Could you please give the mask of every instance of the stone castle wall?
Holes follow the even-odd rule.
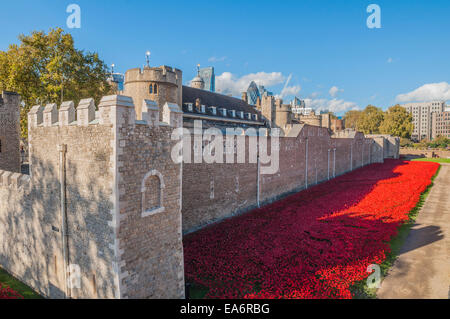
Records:
[[[118,153],[118,201],[120,206],[117,217],[120,221],[117,231],[117,237],[120,260],[120,274],[122,298],[184,298],[184,266],[182,240],[181,211],[181,198],[182,168],[181,163],[174,163],[171,158],[171,151],[176,142],[171,140],[172,130],[182,126],[182,111],[174,104],[165,104],[163,111],[164,123],[158,122],[159,111],[155,104],[147,100],[144,106],[143,121],[135,121],[134,107],[130,98],[129,111],[123,113],[122,123],[117,133]]]
[[[11,182],[10,172],[3,172],[0,190],[0,202],[8,204],[0,206],[0,265],[45,296],[52,298],[63,298],[65,293],[65,264],[62,252],[61,192],[61,159],[60,145],[67,145],[66,162],[66,189],[69,248],[69,257],[70,263],[79,265],[81,269],[81,289],[72,289],[72,297],[97,298],[110,298],[115,296],[114,275],[111,262],[114,258],[114,252],[110,247],[112,236],[111,227],[107,224],[111,219],[112,199],[112,174],[108,168],[113,164],[110,162],[112,133],[109,126],[95,124],[82,126],[74,122],[75,110],[73,104],[67,103],[64,111],[62,106],[59,112],[55,106],[44,107],[34,106],[29,116],[30,175],[16,175],[20,183]]]
[[[153,298],[157,297],[184,298],[184,280],[181,237],[181,164],[172,164],[168,157],[169,153],[171,125],[181,124],[180,113],[166,106],[165,118],[169,119],[169,123],[160,123],[147,112],[144,121],[136,121],[135,110],[131,98],[119,96],[110,96],[102,99],[96,114],[93,99],[81,101],[76,111],[72,102],[64,102],[59,109],[53,104],[33,107],[29,114],[30,176],[8,171],[0,171],[0,257],[0,266],[43,295],[52,298],[63,298],[69,295],[73,298]],[[165,209],[157,211],[142,211],[144,196],[155,192],[151,185],[142,185],[145,176],[152,176],[153,171],[163,184],[161,205]],[[66,291],[65,270],[70,269],[70,279],[77,271],[69,265],[76,265],[80,271],[80,286]],[[63,245],[62,234],[64,227],[62,221],[64,206],[67,212],[67,230],[68,246]],[[67,247],[69,264],[64,261],[63,247]]]
[[[288,194],[301,190],[371,163],[383,162],[383,149],[378,146],[373,139],[364,138],[363,133],[357,133],[351,138],[332,138],[327,128],[307,125],[296,125],[285,137],[280,137],[279,154],[279,171],[272,175],[261,175],[261,167],[265,164],[252,163],[248,162],[248,153],[245,164],[214,164],[200,163],[183,164],[183,203],[182,212],[184,233],[189,233],[210,224],[270,202]],[[250,139],[255,137],[246,137],[246,150],[249,146]],[[271,143],[270,138],[267,143],[271,154]],[[194,147],[190,152],[195,153]]]
[[[212,223],[277,199],[373,162],[382,162],[384,158],[384,146],[356,132],[338,137],[330,135],[328,129],[307,125],[287,125],[285,134],[274,147],[279,148],[279,171],[269,176],[261,173],[267,165],[258,160],[252,164],[248,151],[244,164],[179,163],[173,160],[172,154],[179,142],[173,138],[174,131],[183,127],[183,113],[176,104],[165,103],[162,108],[154,101],[146,100],[141,104],[142,113],[137,117],[132,98],[122,96],[109,96],[103,98],[97,110],[92,99],[82,100],[76,109],[72,102],[33,107],[29,114],[29,141],[30,175],[23,175],[0,166],[0,221],[0,265],[43,295],[52,298],[62,298],[69,293],[72,298],[184,298],[184,275],[182,235]],[[81,287],[66,291],[65,271],[68,266],[63,255],[63,229],[62,217],[65,210],[67,214],[68,256],[69,264],[79,266]],[[234,136],[235,140],[244,137],[246,149],[255,144],[255,136]],[[192,144],[190,151],[194,155],[200,151]],[[272,138],[268,138],[268,146],[270,155]],[[224,153],[235,157],[234,149]]]
[[[435,157],[444,158],[450,158],[450,150],[436,149],[424,150],[424,149],[402,148],[400,150],[400,155],[403,157],[412,159],[413,158],[431,158]]]
[[[20,121],[20,113],[19,104],[20,96],[15,93],[9,92],[3,92],[0,98],[0,169],[3,169],[14,172],[20,172]]]
[[[374,140],[379,146],[383,148],[383,158],[386,158],[399,159],[400,147],[400,138],[391,136],[389,135],[384,135],[378,134],[380,135],[366,135],[366,137],[374,139]]]

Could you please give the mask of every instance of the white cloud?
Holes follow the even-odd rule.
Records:
[[[329,93],[333,98],[337,96],[337,92],[338,93],[343,91],[343,89],[340,89],[336,86],[334,86],[330,88]]]
[[[292,74],[290,74],[287,79],[283,88],[280,94],[275,96],[278,98],[280,98],[282,99],[290,95],[296,95],[300,92],[301,88],[301,86],[297,85],[293,86],[289,86],[289,82],[290,82],[292,78]]]
[[[290,86],[284,87],[282,91],[279,96],[281,98],[285,98],[286,96],[290,96],[290,95],[294,96],[298,95],[298,94],[301,90],[301,86],[297,85],[295,86]]]
[[[393,62],[393,58],[389,57],[387,61],[387,63],[392,63]]]
[[[311,99],[309,98],[304,100],[307,107],[311,107],[317,111],[323,111],[328,110],[337,113],[341,112],[345,112],[349,110],[355,110],[360,108],[356,103],[335,98],[330,100],[322,98],[323,99]]]
[[[285,78],[280,72],[274,72],[270,73],[262,72],[248,74],[241,77],[237,77],[237,76],[229,72],[225,72],[220,75],[216,77],[216,91],[225,94],[230,94],[234,96],[240,96],[242,92],[246,91],[251,81],[255,81],[256,85],[262,85],[268,87],[279,84],[284,82]]]
[[[214,57],[211,57],[207,60],[210,62],[222,62],[226,60],[228,58],[225,56],[221,57],[217,57],[213,56]]]
[[[434,83],[426,84],[409,93],[401,94],[396,97],[396,101],[400,103],[413,102],[418,102],[436,100],[443,100],[445,101],[450,100],[450,84],[446,82],[439,83]]]

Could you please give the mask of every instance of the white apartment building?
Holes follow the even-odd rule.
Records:
[[[402,105],[408,112],[412,115],[414,128],[411,138],[415,140],[419,141],[423,139],[431,139],[433,135],[432,132],[432,113],[440,113],[445,111],[446,105],[444,101],[431,101],[433,102],[409,103]]]

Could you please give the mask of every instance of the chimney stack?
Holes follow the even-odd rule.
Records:
[[[247,92],[242,92],[242,100],[246,102],[247,104],[248,102],[248,97]]]

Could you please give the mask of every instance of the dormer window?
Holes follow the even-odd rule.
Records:
[[[257,121],[258,119],[258,115],[257,114],[253,114],[253,120]]]
[[[247,119],[250,120],[252,119],[252,114],[251,113],[247,113]]]
[[[193,112],[193,103],[185,103],[185,105],[186,105],[189,112]]]
[[[216,115],[217,114],[217,110],[216,107],[213,106],[209,108],[210,111],[212,115]]]
[[[206,111],[206,106],[205,105],[201,105],[201,113],[205,113]]]
[[[236,111],[234,110],[229,110],[229,113],[231,117],[235,117],[236,115]]]
[[[243,119],[244,117],[244,112],[242,111],[239,112],[239,117]]]
[[[223,116],[226,117],[227,115],[227,109],[223,108],[220,109]]]

